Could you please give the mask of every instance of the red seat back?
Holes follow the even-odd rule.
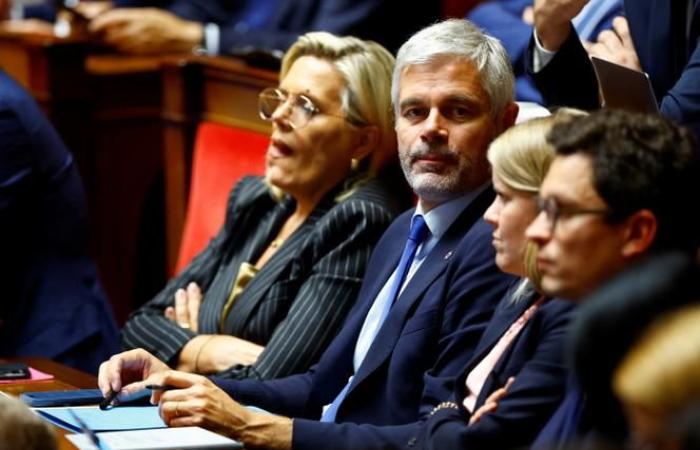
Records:
[[[265,153],[269,140],[269,136],[251,131],[239,129],[204,121],[198,128],[194,148],[189,196],[183,233],[175,271],[179,272],[200,252],[204,249],[211,238],[217,234],[223,224],[228,197],[233,186],[245,175],[259,175],[264,173],[265,163]]]

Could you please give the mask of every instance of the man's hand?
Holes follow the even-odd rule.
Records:
[[[103,394],[107,396],[110,391],[119,392],[123,395],[135,392],[142,388],[133,385],[155,374],[167,371],[170,368],[164,363],[148,352],[142,349],[135,349],[112,356],[108,361],[104,362],[100,365],[98,377],[98,385]]]
[[[571,32],[571,20],[578,15],[583,8],[588,2],[588,0],[534,0],[534,24],[538,39],[544,48],[549,51],[557,51],[566,40]]]
[[[496,390],[489,395],[482,406],[475,411],[471,416],[468,424],[472,425],[480,421],[483,415],[497,411],[498,403],[507,394],[509,389],[515,380],[515,377],[510,377],[507,381],[506,385]]]
[[[590,57],[594,56],[629,68],[635,70],[641,71],[641,66],[631,36],[627,20],[623,17],[616,17],[613,21],[613,29],[603,31],[598,35],[597,42],[585,45]]]
[[[101,13],[90,23],[89,28],[91,32],[100,33],[106,42],[122,52],[142,54],[165,53],[182,53],[189,52],[203,40],[203,25],[197,22],[186,21],[164,10],[153,8],[118,8]]]
[[[178,388],[164,392],[155,391],[151,401],[159,404],[160,415],[166,424],[172,427],[199,426],[241,441],[249,448],[291,449],[292,425],[291,419],[267,414],[254,413],[236,402],[207,378],[197,375],[174,371],[166,371],[148,378],[147,383],[171,386]]]
[[[165,317],[175,322],[181,327],[191,329],[194,333],[198,333],[198,316],[203,298],[201,290],[196,283],[192,282],[188,284],[187,289],[178,289],[175,294],[175,298],[174,307],[168,307],[164,312]]]

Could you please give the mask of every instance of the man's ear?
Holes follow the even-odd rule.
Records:
[[[506,130],[515,124],[519,111],[519,107],[517,103],[513,102],[506,106],[497,119],[497,126],[499,134]]]
[[[359,133],[358,142],[353,151],[352,157],[358,160],[362,160],[373,152],[379,144],[380,140],[380,134],[379,127],[374,125],[369,125],[359,128]]]
[[[635,213],[626,219],[623,225],[625,229],[623,237],[622,255],[627,258],[636,258],[649,250],[653,244],[657,234],[658,222],[653,212],[647,209],[643,209]]]

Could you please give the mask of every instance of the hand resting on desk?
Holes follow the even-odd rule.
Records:
[[[174,427],[199,426],[244,442],[246,446],[276,449],[291,449],[292,420],[288,418],[250,411],[235,401],[206,377],[172,370],[145,350],[137,349],[117,355],[101,365],[97,384],[105,395],[111,390],[120,389],[120,396],[128,396],[145,389],[149,385],[157,385],[174,387],[166,391],[153,390],[151,400],[152,404],[159,404],[159,412],[166,425]]]
[[[109,360],[102,363],[99,368],[98,379],[98,386],[105,397],[111,392],[120,392],[120,397],[141,389],[137,389],[130,387],[155,374],[171,370],[168,366],[150,353],[142,349],[135,349],[112,356]]]

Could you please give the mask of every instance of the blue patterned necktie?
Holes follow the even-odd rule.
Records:
[[[368,349],[389,313],[392,306],[399,294],[412,264],[417,248],[426,238],[429,232],[426,222],[422,215],[416,215],[413,219],[407,240],[401,257],[396,269],[394,278],[388,295],[386,296],[379,315],[379,322],[380,324],[372,334],[366,333],[361,333],[358,340],[368,340],[366,347]],[[320,420],[323,422],[334,422],[338,409],[348,392],[351,382],[350,380],[324,412]]]

